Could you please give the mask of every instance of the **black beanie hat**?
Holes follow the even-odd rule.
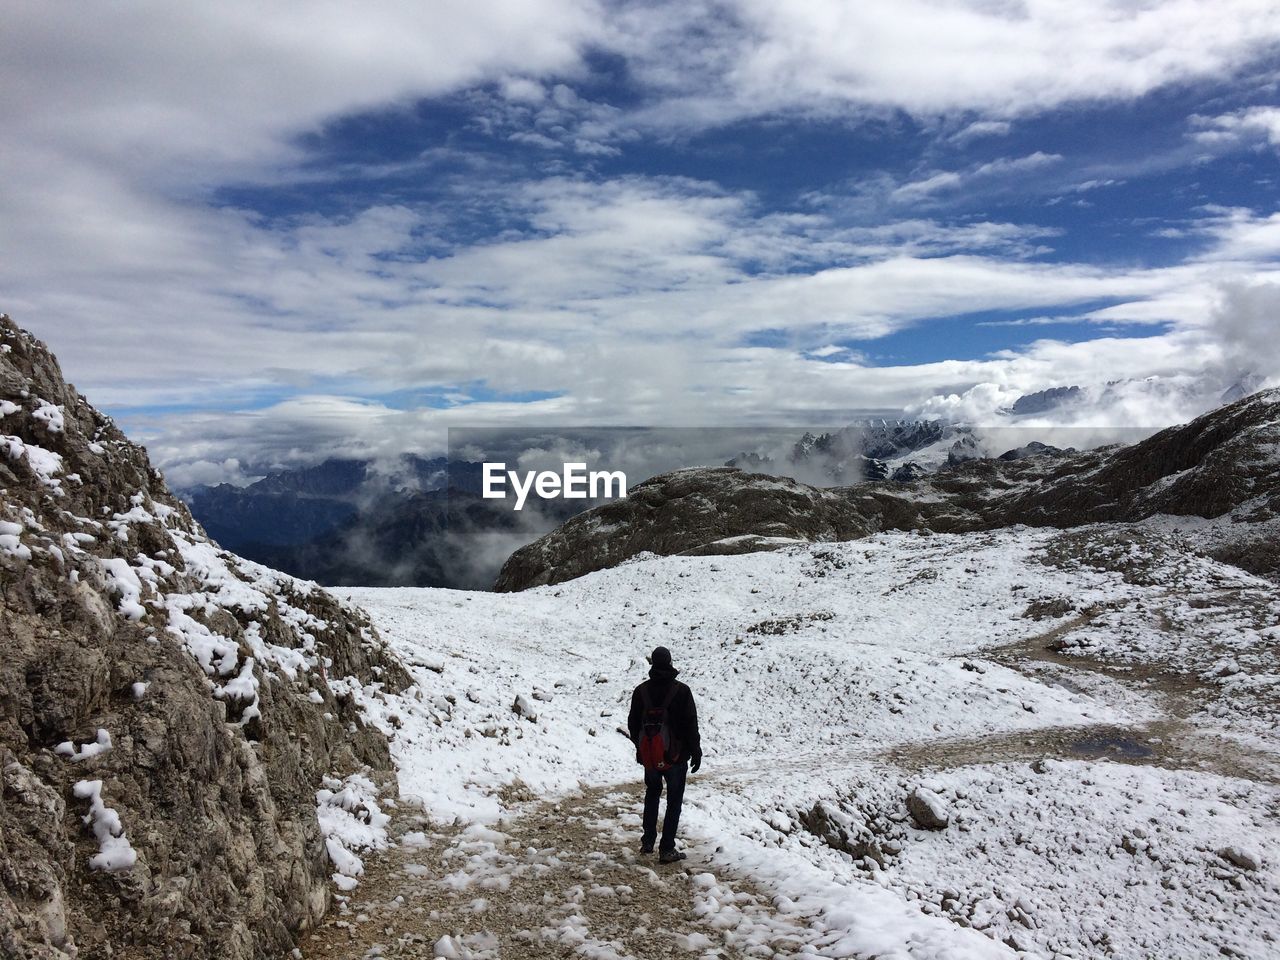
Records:
[[[659,646],[654,649],[650,659],[651,665],[657,667],[669,668],[672,664],[672,659],[670,651],[664,646]]]

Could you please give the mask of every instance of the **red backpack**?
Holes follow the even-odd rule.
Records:
[[[677,685],[673,681],[661,706],[655,706],[647,683],[642,689],[642,696],[645,709],[642,720],[639,744],[639,757],[646,770],[663,771],[671,769],[680,758],[680,744],[673,736],[669,719],[669,708],[677,690]]]

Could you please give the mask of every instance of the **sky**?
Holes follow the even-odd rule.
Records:
[[[1021,394],[1079,384],[1089,399],[1056,416],[1076,427],[1155,428],[1198,415],[1235,383],[1280,385],[1280,7],[1271,0],[893,0],[764,2],[521,0],[285,4],[129,2],[90,5],[0,0],[0,308],[52,346],[70,381],[147,447],[175,485],[235,481],[332,456],[442,451],[447,428],[519,425],[836,425],[871,414],[998,422]]]

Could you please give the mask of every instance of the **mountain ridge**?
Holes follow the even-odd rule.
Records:
[[[757,537],[763,550],[788,541],[852,540],[882,530],[960,532],[1021,525],[1074,527],[1090,523],[1147,521],[1160,514],[1184,519],[1184,526],[1196,526],[1208,549],[1255,573],[1277,576],[1280,560],[1272,535],[1280,511],[1280,389],[1260,392],[1132,445],[1071,454],[1048,452],[1013,460],[981,458],[957,463],[915,480],[865,483],[823,490],[791,480],[724,467],[670,473],[639,484],[627,499],[597,507],[511,555],[494,585],[504,591],[559,582],[646,553],[715,552],[714,543],[728,539],[739,552],[743,537]]]

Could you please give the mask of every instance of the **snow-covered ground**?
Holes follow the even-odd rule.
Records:
[[[822,930],[803,955],[941,958],[1034,955],[1145,957],[1280,955],[1280,791],[1275,780],[1280,594],[1267,582],[1194,555],[1168,533],[1099,528],[1076,533],[1020,529],[962,536],[891,534],[853,542],[734,557],[642,559],[565,584],[506,595],[423,589],[337,590],[365,608],[410,667],[417,683],[403,698],[353,691],[394,741],[402,800],[418,801],[435,821],[486,828],[498,824],[514,784],[550,798],[637,780],[638,769],[623,730],[631,690],[647,673],[646,653],[666,644],[698,700],[705,753],[703,770],[690,778],[683,831],[694,860],[749,876],[784,911],[800,911]],[[917,829],[906,802],[919,789],[949,822],[943,830]]]

